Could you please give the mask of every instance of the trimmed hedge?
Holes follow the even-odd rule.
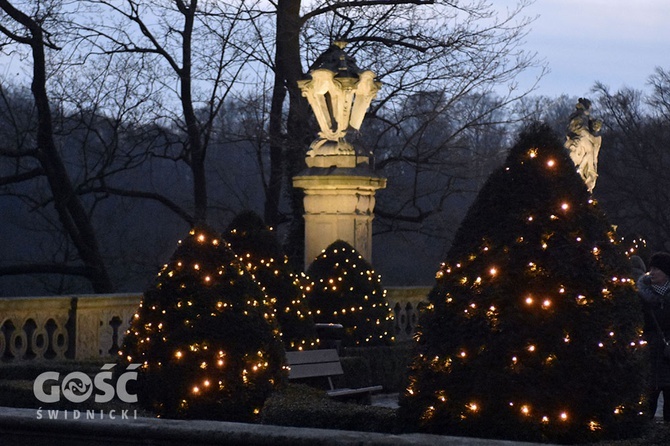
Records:
[[[261,423],[271,425],[336,429],[373,432],[399,433],[396,410],[389,408],[341,402],[330,399],[324,391],[301,384],[288,384],[273,394],[266,402],[261,414]]]
[[[63,374],[67,374],[76,371],[82,372],[90,375],[94,375],[100,371],[105,362],[101,360],[80,361],[82,360],[36,361],[26,362],[4,362],[0,364],[0,376],[2,380],[34,380],[37,376],[46,371],[55,371]],[[114,362],[111,358],[109,362]]]
[[[380,384],[376,382],[373,382],[370,364],[368,360],[363,357],[345,356],[340,358],[344,374],[340,381],[341,382],[340,386],[354,388]]]
[[[41,407],[44,410],[56,409],[63,410],[102,410],[106,411],[113,410],[119,411],[127,410],[134,414],[135,409],[138,416],[152,417],[155,415],[140,408],[139,405],[125,403],[115,398],[107,403],[96,403],[93,397],[83,403],[75,403],[71,402],[61,395],[60,401],[56,403],[43,403],[35,397],[33,387],[35,379],[42,373],[48,371],[54,371],[60,374],[59,385],[65,376],[73,372],[82,372],[88,375],[93,381],[95,375],[101,371],[101,367],[106,362],[101,360],[81,361],[66,360],[62,361],[42,361],[6,363],[0,364],[0,406],[22,408],[37,409]]]
[[[141,406],[164,418],[209,419],[242,422],[254,422],[265,400],[286,377],[284,348],[273,311],[265,302],[267,298],[253,277],[217,232],[204,227],[191,230],[186,238],[182,240],[169,261],[158,274],[153,284],[144,294],[141,305],[122,344],[120,364],[141,363],[138,370],[137,393]]]
[[[380,276],[375,272],[370,264],[349,244],[342,240],[337,240],[327,247],[311,264],[305,273],[311,282],[305,289],[306,298],[316,323],[341,324],[344,329],[341,340],[342,346],[358,346],[389,345],[393,343],[392,312],[385,298]]]
[[[335,387],[347,387],[354,388],[375,385],[382,385],[384,392],[391,393],[400,392],[404,385],[405,375],[407,367],[411,358],[411,345],[397,345],[395,346],[359,347],[348,347],[343,349],[340,358],[345,376],[333,376],[332,380]],[[312,378],[300,382],[323,390],[328,388],[326,378]]]
[[[390,393],[401,392],[404,386],[406,371],[411,360],[412,348],[412,344],[400,344],[392,346],[364,347],[347,347],[343,349],[342,354],[343,355],[342,362],[345,369],[345,375],[349,373],[345,367],[345,357],[356,357],[363,358],[369,366],[369,372],[373,382],[361,385],[382,385],[385,392]]]
[[[33,380],[23,380],[13,379],[11,380],[4,380],[0,381],[0,406],[23,408],[37,408],[43,404],[35,398],[33,391]]]

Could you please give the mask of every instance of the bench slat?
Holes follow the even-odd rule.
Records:
[[[337,350],[333,349],[325,349],[323,350],[316,350],[294,351],[286,352],[286,358],[289,365],[294,365],[308,363],[333,362],[339,362],[340,360]]]
[[[370,387],[356,388],[343,388],[331,390],[326,393],[332,397],[343,396],[361,393],[368,393],[379,392],[383,390],[383,386],[368,386]]]
[[[331,376],[344,374],[340,361],[336,362],[321,363],[299,364],[290,365],[289,375],[289,379],[296,379],[314,377]]]
[[[289,379],[295,379],[317,377],[327,377],[331,388],[327,393],[330,397],[334,397],[367,393],[378,392],[382,390],[382,386],[371,386],[359,388],[342,388],[334,389],[333,384],[330,377],[344,374],[337,349],[325,349],[323,350],[311,350],[287,352],[286,357],[289,368]]]
[[[290,368],[289,373],[289,379],[296,379],[314,377],[332,376],[344,374],[337,350],[333,349],[326,349],[322,350],[312,350],[288,352],[286,354],[287,362]]]

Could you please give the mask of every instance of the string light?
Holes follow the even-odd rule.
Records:
[[[490,180],[515,181],[509,188],[489,188],[483,207],[514,189],[529,196],[510,197],[510,208],[520,213],[516,216],[507,215],[503,207],[473,209],[470,215],[492,215],[492,222],[472,222],[466,219],[457,234],[449,254],[452,258],[442,264],[436,274],[437,286],[433,289],[427,311],[417,334],[418,348],[432,353],[413,363],[408,408],[415,404],[419,407],[417,414],[429,414],[435,421],[423,420],[426,430],[440,431],[450,418],[463,421],[458,427],[475,435],[500,419],[496,391],[491,395],[474,384],[490,379],[499,379],[507,385],[504,393],[511,396],[503,401],[511,410],[504,420],[519,420],[519,425],[510,428],[514,438],[539,434],[545,442],[554,435],[561,441],[571,429],[596,431],[604,427],[588,407],[571,407],[572,395],[535,387],[545,375],[555,380],[572,379],[558,374],[571,368],[571,360],[589,370],[581,361],[591,353],[594,361],[636,361],[642,354],[640,333],[631,334],[630,324],[615,325],[606,318],[593,317],[607,299],[607,315],[621,318],[628,299],[636,303],[633,285],[623,274],[614,244],[617,239],[614,231],[601,230],[599,210],[586,204],[586,194],[567,182],[577,177],[566,163],[568,159],[563,147],[543,149],[532,145],[510,155],[505,171],[511,173]],[[606,407],[619,417],[624,418],[623,402],[628,403],[626,394]],[[444,358],[454,358],[454,362],[446,370]],[[533,188],[545,187],[535,200]],[[472,413],[473,403],[481,413],[475,417]],[[520,177],[527,174],[540,175],[539,179]],[[566,196],[565,191],[575,191],[574,195]],[[588,204],[596,205],[595,200],[588,198]],[[505,372],[513,375],[505,382]],[[518,197],[519,209],[512,203]],[[501,432],[498,425],[490,432]]]
[[[276,323],[264,304],[272,300],[264,298],[254,282],[252,274],[246,275],[243,265],[236,260],[228,245],[205,232],[191,230],[189,238],[181,241],[171,261],[163,267],[158,277],[164,275],[168,279],[158,281],[155,290],[145,295],[127,336],[133,336],[136,342],[125,342],[120,353],[127,352],[124,357],[129,363],[133,360],[142,364],[143,373],[169,373],[164,382],[178,375],[186,381],[175,385],[162,386],[159,391],[146,395],[153,399],[142,402],[149,403],[159,416],[175,417],[179,414],[165,411],[170,405],[183,414],[198,406],[199,400],[215,391],[230,389],[234,392],[250,392],[247,396],[236,398],[229,403],[222,399],[223,404],[236,404],[237,413],[244,413],[245,404],[239,404],[237,400],[249,401],[256,407],[262,403],[279,379],[278,373],[285,373],[282,365],[251,357],[242,361],[246,366],[255,370],[254,377],[246,377],[246,382],[254,386],[241,387],[233,376],[237,374],[237,361],[227,362],[225,350],[216,350],[216,355],[211,353],[212,342],[216,345],[220,340],[199,339],[189,342],[187,336],[174,337],[171,330],[183,326],[192,329],[202,323],[217,325],[208,321],[217,319],[224,327],[233,311],[266,322],[267,327],[257,321],[250,324],[258,330],[266,329],[274,338],[264,347],[279,350]],[[255,353],[262,357],[269,356],[266,351],[260,350]],[[171,398],[179,398],[175,403],[165,403]],[[254,411],[250,407],[246,416],[251,417]],[[217,389],[212,387],[213,382],[219,382]],[[175,366],[181,371],[175,374]],[[212,375],[203,378],[205,372]],[[237,317],[235,323],[242,323]]]
[[[377,343],[385,344],[393,340],[390,325],[393,318],[392,312],[385,297],[385,293],[381,286],[381,278],[354,248],[342,241],[337,241],[325,249],[311,264],[306,274],[310,279],[310,287],[306,294],[316,322],[338,323],[344,326],[343,345],[369,345]],[[320,287],[314,286],[318,283],[323,283],[327,286]]]

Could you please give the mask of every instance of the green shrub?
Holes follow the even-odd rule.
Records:
[[[236,216],[225,231],[224,236],[237,256],[265,292],[268,304],[272,309],[280,327],[285,350],[312,349],[318,346],[315,325],[303,291],[301,282],[304,278],[290,267],[288,258],[284,253],[274,231],[265,225],[261,217],[252,211],[245,211]]]
[[[43,403],[34,396],[33,386],[35,379],[41,374],[47,371],[53,371],[60,374],[61,379],[66,375],[75,371],[84,373],[92,378],[99,373],[104,362],[99,360],[83,361],[66,360],[54,361],[46,361],[37,360],[25,362],[9,362],[0,364],[0,406],[30,408],[42,407],[46,408],[77,409],[93,406],[91,402],[75,404],[63,398],[57,403]],[[97,404],[96,409],[103,408]]]
[[[412,351],[412,345],[408,344],[399,344],[391,346],[361,347],[348,347],[344,348],[342,353],[343,357],[359,357],[364,358],[369,367],[370,375],[372,379],[371,385],[382,385],[385,392],[392,393],[399,392],[404,388],[405,376],[407,372],[407,368],[411,361]]]
[[[633,284],[628,279],[630,264],[605,216],[586,188],[563,144],[548,126],[535,123],[522,133],[504,165],[489,177],[459,228],[444,264],[437,274],[437,283],[429,296],[430,306],[421,315],[409,385],[400,402],[402,416],[426,432],[544,442],[585,442],[639,435],[648,420],[645,408],[646,349],[641,341],[642,323],[641,310]]]
[[[363,357],[353,357],[342,356],[340,359],[344,374],[344,378],[342,387],[357,388],[373,385],[372,378],[371,370],[369,362]]]
[[[342,338],[342,346],[355,346],[388,345],[393,341],[392,314],[384,295],[380,276],[374,272],[371,265],[348,243],[338,240],[326,248],[311,264],[306,272],[310,283],[305,292],[315,323],[340,324],[345,328]]]
[[[52,403],[45,403],[38,400],[35,396],[33,388],[35,380],[42,373],[52,371],[60,374],[59,385],[66,376],[73,372],[82,372],[89,376],[93,382],[95,376],[99,373],[105,361],[97,360],[84,361],[78,360],[60,360],[58,361],[40,361],[5,363],[0,365],[0,406],[23,408],[42,409],[46,417],[46,410],[65,410],[72,411],[76,410],[83,412],[87,410],[104,411],[116,410],[118,414],[125,410],[133,416],[153,416],[153,414],[144,410],[137,404],[125,403],[116,398],[106,403],[97,403],[92,395],[87,401],[75,403],[70,401],[61,394],[59,401]],[[50,382],[47,386],[54,385]]]
[[[13,379],[15,380],[4,380],[0,381],[0,406],[23,408],[37,408],[44,404],[35,398],[33,390],[33,381]]]
[[[261,415],[261,423],[266,424],[288,426],[336,429],[359,431],[395,433],[399,431],[395,409],[341,402],[330,399],[324,391],[301,384],[289,384],[273,394],[266,402]]]
[[[221,238],[215,233],[205,228],[191,231],[159,274],[154,284],[145,294],[122,347],[122,358],[125,363],[140,363],[137,394],[141,405],[163,417],[174,418],[198,418],[248,422],[255,420],[266,398],[286,378],[284,350],[272,310],[263,303],[264,295],[257,284]]]
[[[98,373],[105,362],[102,360],[57,360],[51,361],[33,360],[35,361],[8,362],[0,364],[0,377],[4,380],[34,380],[37,376],[46,371],[54,371],[63,374],[67,374],[76,371],[82,372],[91,375]]]

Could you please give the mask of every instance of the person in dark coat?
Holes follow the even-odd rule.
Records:
[[[644,336],[649,345],[651,365],[651,378],[650,401],[651,417],[654,417],[657,407],[659,395],[663,392],[663,418],[665,422],[670,422],[670,358],[666,358],[663,353],[665,345],[664,339],[670,342],[670,253],[661,252],[653,254],[649,263],[649,271],[637,280],[638,294],[642,302],[645,315],[645,321]]]

